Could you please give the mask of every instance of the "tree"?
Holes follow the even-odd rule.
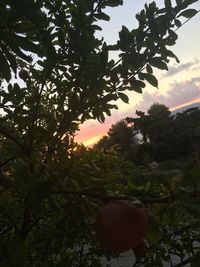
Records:
[[[1,182],[0,207],[1,212],[0,221],[1,228],[0,259],[2,266],[100,266],[99,257],[105,253],[96,241],[93,231],[96,211],[102,203],[109,198],[112,191],[117,199],[122,195],[135,193],[126,186],[112,182],[127,174],[131,164],[122,161],[115,150],[110,155],[88,150],[75,144],[73,138],[79,124],[89,119],[98,119],[101,123],[112,109],[118,107],[112,103],[118,99],[129,102],[124,90],[135,91],[141,93],[147,82],[157,88],[158,83],[152,68],[166,69],[170,58],[178,59],[168,47],[175,44],[177,37],[175,29],[181,25],[180,17],[191,17],[196,14],[196,10],[186,8],[197,0],[178,0],[176,6],[172,6],[170,1],[165,1],[164,9],[159,9],[154,2],[148,5],[137,15],[138,27],[130,31],[123,25],[117,44],[107,45],[104,40],[96,37],[95,32],[101,29],[98,20],[109,20],[105,7],[122,5],[122,0],[79,0],[75,1],[61,0],[46,1],[42,0],[2,0],[0,6],[0,74],[1,78],[0,103],[1,115],[0,119],[1,161],[1,181],[11,181],[9,187]],[[118,61],[109,58],[109,53],[114,50],[120,52]],[[14,79],[22,69],[27,77],[20,75],[23,80],[23,85]]]
[[[190,160],[195,161],[195,162],[199,160],[200,142],[199,127],[200,110],[197,108],[191,108],[193,109],[188,109],[184,111],[181,113],[177,113],[174,118],[174,133],[172,142],[175,147],[176,145],[176,156],[180,158],[190,158]]]
[[[142,136],[143,142],[146,144],[148,140],[148,136],[149,120],[147,115],[145,115],[145,112],[140,111],[136,110],[136,113],[137,117],[135,118],[127,117],[126,120],[129,124],[130,122],[134,128],[134,130],[137,134],[141,134]]]
[[[146,152],[149,154],[151,161],[156,161],[160,162],[169,159],[179,160],[183,159],[185,162],[185,158],[190,157],[194,157],[198,158],[199,144],[199,109],[195,108],[193,109],[189,109],[183,112],[172,115],[167,106],[161,104],[155,103],[150,108],[146,114],[141,111],[136,111],[137,117],[133,118],[125,118],[130,123],[131,123],[136,132],[142,134],[142,142],[143,142],[138,150],[137,157],[138,157],[140,153],[144,154],[144,149],[147,148]],[[141,164],[141,158],[139,159]]]
[[[116,123],[117,124],[112,125],[107,134],[109,135],[104,137],[95,145],[95,147],[100,148],[104,148],[104,149],[112,147],[113,145],[117,145],[119,146],[119,150],[124,154],[129,151],[132,146],[134,146],[135,141],[136,143],[136,137],[135,139],[134,134],[131,127],[130,127],[124,119],[121,120]]]
[[[149,131],[148,133],[151,144],[152,157],[154,161],[158,161],[158,162],[171,158],[173,158],[174,152],[174,148],[171,141],[171,138],[173,134],[173,116],[171,116],[171,111],[170,113],[169,108],[164,105],[156,103],[152,105],[148,111],[149,119]]]
[[[136,117],[127,117],[126,121],[132,124],[133,131],[138,135],[140,135],[141,142],[137,147],[137,152],[133,156],[132,161],[134,157],[134,159],[137,164],[141,164],[143,162],[147,161],[147,163],[154,161],[158,161],[159,162],[172,157],[173,151],[170,138],[173,130],[173,117],[172,117],[168,107],[164,105],[158,103],[154,103],[148,110],[146,115],[144,111],[136,111]]]

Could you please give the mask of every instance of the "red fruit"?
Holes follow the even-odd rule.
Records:
[[[143,208],[138,208],[127,201],[114,201],[109,203],[102,207],[97,216],[96,221],[96,234],[97,238],[102,244],[106,249],[112,252],[119,252],[119,253],[127,251],[132,248],[136,246],[137,244],[141,242],[144,237],[147,224],[147,217]]]
[[[19,76],[22,80],[26,81],[29,77],[29,72],[27,70],[23,69],[22,68],[19,72]]]
[[[141,241],[141,242],[134,247],[132,248],[134,253],[137,259],[138,258],[145,256],[145,255],[148,250],[148,248],[144,240]]]

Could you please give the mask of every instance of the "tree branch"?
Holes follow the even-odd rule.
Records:
[[[85,196],[102,200],[102,201],[115,200],[128,200],[132,201],[139,200],[144,203],[166,203],[170,198],[170,196],[168,196],[160,198],[153,198],[143,197],[139,196],[135,197],[123,195],[108,195],[104,194],[104,195],[96,193],[92,193],[91,191],[80,191],[62,190],[53,190],[55,191],[51,191],[50,194],[57,195],[68,195],[81,196],[79,197]]]

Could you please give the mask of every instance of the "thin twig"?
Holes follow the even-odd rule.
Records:
[[[166,203],[170,198],[169,196],[158,198],[159,197],[155,198],[151,197],[152,198],[138,196],[136,197],[129,196],[123,195],[118,195],[100,194],[94,193],[90,191],[80,191],[62,190],[53,190],[55,191],[51,191],[50,194],[57,195],[70,195],[81,196],[79,197],[85,196],[98,199],[105,201],[112,200],[128,200],[133,201],[140,200],[141,202],[148,203]]]
[[[200,220],[198,220],[194,222],[186,225],[182,227],[182,228],[175,231],[174,232],[167,235],[159,239],[158,242],[157,242],[149,247],[149,251],[153,249],[154,248],[155,248],[160,244],[166,240],[168,240],[169,236],[171,237],[172,235],[176,236],[181,234],[183,233],[192,227],[194,227],[200,223]],[[172,267],[179,267],[183,266],[191,261],[191,258],[189,258],[185,260],[178,264]],[[137,264],[141,264],[141,260],[139,258],[133,265],[132,267],[135,267],[139,265]],[[145,262],[148,262],[151,258],[152,257],[147,257],[145,260]]]

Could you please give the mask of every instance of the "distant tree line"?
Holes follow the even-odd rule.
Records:
[[[118,145],[119,149],[126,159],[130,160],[137,165],[144,165],[152,161],[161,162],[167,160],[178,160],[185,161],[191,164],[199,161],[200,145],[200,110],[197,108],[190,108],[180,113],[172,114],[167,106],[155,102],[149,109],[146,114],[142,111],[136,111],[136,117],[126,117],[119,121],[110,128],[106,136],[103,136],[100,140],[94,147],[96,149],[108,149],[114,145]]]

